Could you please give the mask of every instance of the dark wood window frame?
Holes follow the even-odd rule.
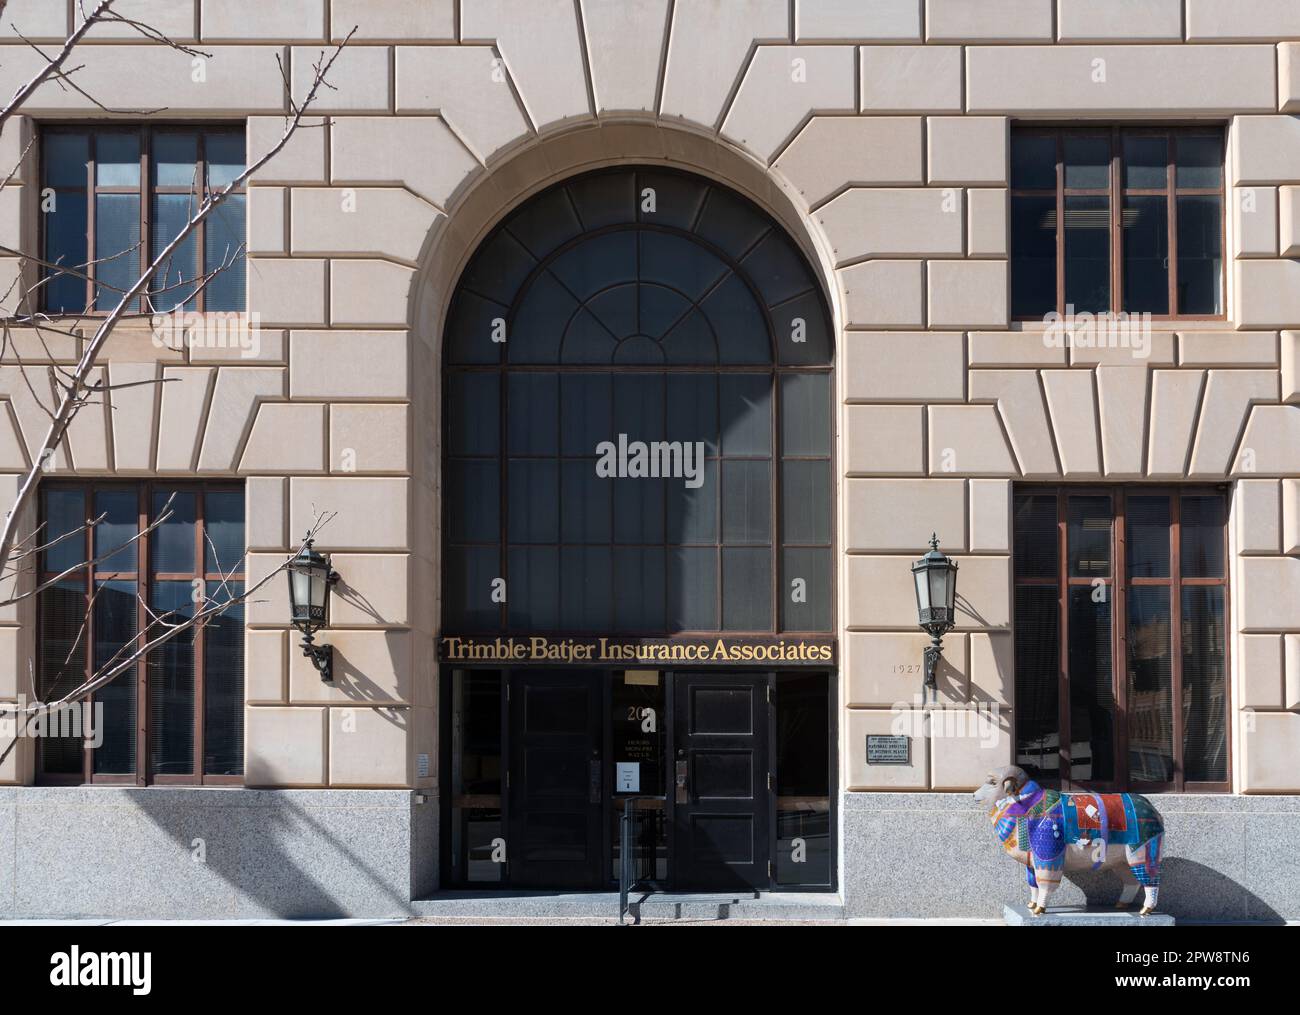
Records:
[[[226,575],[206,571],[205,512],[206,494],[243,491],[240,485],[227,482],[185,482],[61,481],[41,484],[41,518],[45,521],[45,493],[50,490],[81,491],[89,507],[96,492],[134,490],[138,493],[137,533],[149,524],[155,491],[196,493],[194,571],[150,573],[151,539],[147,536],[136,539],[136,570],[131,572],[99,570],[93,563],[83,567],[64,580],[83,582],[87,603],[85,674],[89,678],[94,666],[94,615],[89,608],[95,581],[128,580],[135,583],[137,595],[136,632],[143,630],[147,620],[145,604],[151,602],[150,592],[155,581],[204,581],[247,581],[244,570]],[[244,775],[214,775],[204,772],[205,704],[204,664],[205,632],[201,625],[193,628],[194,690],[194,772],[185,775],[151,773],[150,760],[149,687],[148,683],[149,657],[144,655],[134,664],[136,731],[134,773],[110,774],[94,773],[94,748],[84,747],[82,774],[43,772],[38,751],[37,783],[51,785],[243,785]],[[85,527],[84,560],[94,561],[94,528]],[[38,580],[44,582],[56,577],[58,572],[47,573],[42,553]],[[38,653],[45,650],[44,633],[38,620],[37,631]],[[85,700],[93,705],[94,694]]]
[[[98,309],[95,304],[96,241],[95,197],[102,194],[134,195],[140,198],[138,269],[142,273],[152,259],[152,198],[159,194],[193,195],[198,203],[208,194],[207,135],[219,132],[244,133],[244,124],[218,121],[210,123],[184,122],[149,124],[120,124],[109,121],[80,121],[42,126],[41,133],[39,177],[41,188],[83,194],[86,198],[86,295],[84,311],[51,311],[68,316],[106,316],[111,311]],[[155,185],[151,178],[154,137],[164,133],[197,135],[196,170],[193,186]],[[44,138],[56,134],[86,134],[88,138],[88,156],[85,185],[78,187],[47,184],[46,177]],[[107,133],[136,134],[139,139],[139,183],[135,186],[100,185],[97,181],[97,141]],[[199,274],[208,270],[205,260],[205,222],[199,222],[193,234],[194,255]],[[40,257],[48,261],[47,216],[40,215]],[[191,298],[195,304],[188,312],[205,312],[206,285]],[[47,287],[42,287],[39,305],[48,310],[46,299]],[[246,185],[233,189],[232,194],[247,195]],[[141,314],[142,295],[132,313]],[[41,278],[49,277],[50,269],[42,267]],[[225,312],[240,312],[246,308],[240,307]],[[173,309],[182,309],[189,298]]]
[[[1168,313],[1152,315],[1152,320],[1182,320],[1226,321],[1226,273],[1228,258],[1225,168],[1220,167],[1218,188],[1190,188],[1177,185],[1177,138],[1186,136],[1215,137],[1226,147],[1226,137],[1221,126],[1131,126],[1065,127],[1046,125],[1025,125],[1012,128],[1012,145],[1018,137],[1053,137],[1056,143],[1055,186],[1052,190],[1010,187],[1010,215],[1014,215],[1014,197],[1054,198],[1056,202],[1056,313],[1065,314],[1065,197],[1107,196],[1109,204],[1110,232],[1110,313],[1124,313],[1124,245],[1123,224],[1124,198],[1132,196],[1166,196],[1167,204]],[[1220,198],[1221,267],[1218,282],[1221,314],[1179,314],[1178,289],[1178,197],[1215,196]],[[1108,137],[1110,141],[1109,183],[1105,189],[1065,188],[1064,141],[1066,137]],[[1169,138],[1165,186],[1160,189],[1137,189],[1124,186],[1123,138],[1127,136],[1156,136]],[[1016,315],[1013,321],[1039,321],[1039,315]]]
[[[1227,523],[1228,495],[1222,487],[1190,486],[1042,486],[1016,485],[1014,495],[1055,495],[1057,503],[1056,559],[1057,576],[1049,578],[1026,577],[1013,572],[1013,590],[1025,586],[1056,586],[1058,590],[1058,688],[1059,778],[1040,781],[1066,789],[1148,792],[1223,793],[1232,792],[1232,727],[1230,597],[1230,561]],[[1103,582],[1112,590],[1111,665],[1114,703],[1114,780],[1108,781],[1071,781],[1071,711],[1069,658],[1069,588],[1094,585],[1097,576],[1070,576],[1068,499],[1073,496],[1107,497],[1111,500],[1110,574]],[[1153,586],[1170,588],[1170,689],[1174,780],[1167,782],[1129,782],[1128,590]],[[1183,670],[1181,593],[1184,589],[1209,586],[1224,589],[1225,780],[1204,782],[1185,780],[1185,743],[1182,707]],[[1181,504],[1186,496],[1217,497],[1223,501],[1225,523],[1223,527],[1223,576],[1215,578],[1186,577],[1181,574]],[[1169,577],[1129,577],[1126,528],[1129,497],[1162,496],[1170,500]],[[1013,732],[1013,747],[1018,753],[1019,731]]]

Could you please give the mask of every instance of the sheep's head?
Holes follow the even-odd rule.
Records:
[[[974,798],[987,808],[992,809],[997,801],[1016,794],[1028,781],[1028,775],[1018,766],[1003,766],[990,771],[985,781],[973,794]]]

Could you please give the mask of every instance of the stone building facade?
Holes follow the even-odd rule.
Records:
[[[3,130],[4,163],[20,165],[0,207],[4,245],[27,251],[41,234],[39,139],[51,125],[133,119],[128,110],[167,108],[144,120],[241,126],[251,162],[280,135],[287,106],[277,56],[301,98],[315,61],[356,26],[311,120],[251,181],[247,194],[247,309],[261,318],[257,351],[164,342],[142,321],[119,327],[103,358],[109,381],[163,381],[119,390],[80,417],[49,479],[224,480],[244,490],[248,582],[280,565],[321,510],[337,513],[318,542],[342,577],[323,639],[335,647],[335,681],[326,685],[299,650],[279,580],[246,609],[242,786],[40,786],[37,746],[25,741],[0,766],[0,910],[13,915],[399,914],[448,884],[448,666],[441,666],[446,508],[444,333],[465,267],[508,214],[551,187],[610,166],[680,170],[744,197],[783,229],[817,278],[833,325],[833,375],[833,889],[850,915],[990,915],[1023,891],[968,797],[991,767],[1024,761],[1017,740],[1017,498],[1041,490],[1218,490],[1226,503],[1226,771],[1220,791],[1155,795],[1170,830],[1167,905],[1185,915],[1250,919],[1300,916],[1293,843],[1300,826],[1300,265],[1300,10],[1292,0],[685,0],[120,0],[204,58],[101,29],[78,48],[79,81],[112,115],[72,90],[44,85]],[[1048,325],[1014,313],[1014,132],[1084,128],[1222,131],[1222,311],[1153,317],[1145,350],[1043,338]],[[75,362],[77,341],[48,348],[17,331],[0,372],[0,501],[11,500],[43,432],[42,415],[15,363]],[[934,531],[959,564],[959,621],[945,641],[936,695],[924,696],[911,567]],[[44,46],[65,38],[75,14],[62,0],[10,0],[0,38],[0,86],[8,95],[37,65],[12,28]],[[34,603],[0,611],[0,700],[17,700],[40,644]],[[997,737],[945,736],[934,725],[949,711],[993,713]],[[900,717],[910,739],[905,764],[868,764],[867,737],[898,735]],[[0,258],[6,280],[31,268]]]

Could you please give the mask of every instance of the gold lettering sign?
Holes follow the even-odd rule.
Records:
[[[540,663],[575,665],[707,666],[728,665],[824,666],[835,663],[834,639],[827,637],[739,637],[650,639],[609,637],[569,637],[558,635],[473,636],[443,635],[439,640],[439,660],[449,663],[496,663],[507,664]]]

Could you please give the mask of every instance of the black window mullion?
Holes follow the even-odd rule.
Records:
[[[1168,133],[1168,159],[1166,185],[1168,191],[1167,206],[1167,216],[1168,302],[1170,315],[1177,316],[1181,313],[1181,304],[1179,299],[1178,280],[1177,180],[1176,176],[1178,132]]]

